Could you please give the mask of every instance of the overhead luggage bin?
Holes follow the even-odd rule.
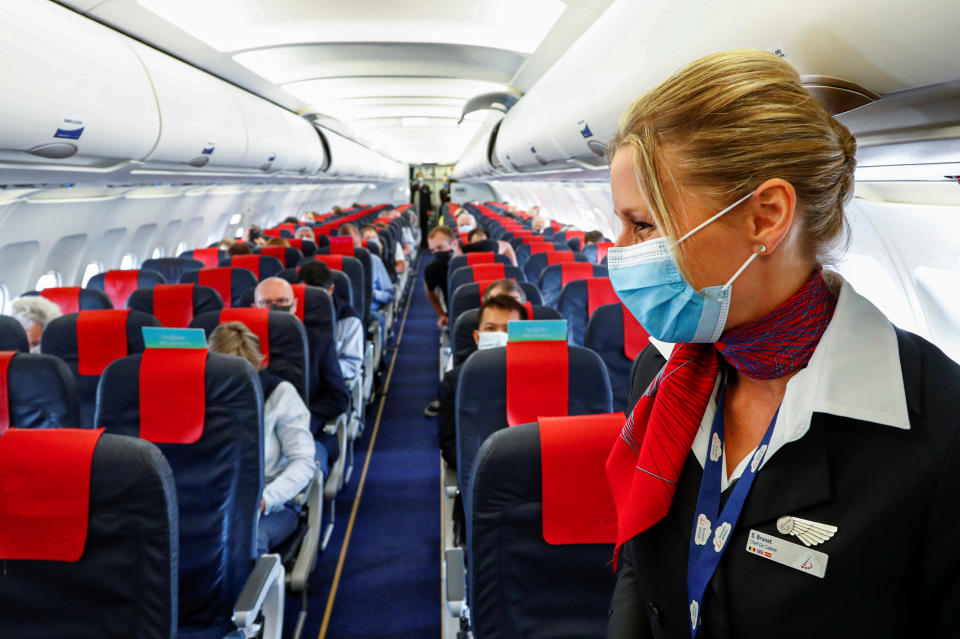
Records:
[[[288,130],[291,143],[291,155],[281,168],[282,172],[311,176],[318,174],[328,162],[324,148],[317,130],[305,119],[287,111],[280,110]]]
[[[324,174],[332,177],[349,178],[361,178],[378,181],[406,180],[406,166],[354,141],[328,129],[322,131],[330,152],[330,163]]]
[[[485,176],[495,172],[494,157],[495,144],[498,137],[499,129],[502,122],[502,116],[490,118],[483,123],[457,163],[454,170],[453,177],[459,180]]]
[[[35,176],[41,171],[107,173],[123,166],[129,161],[142,159],[151,151],[159,135],[160,118],[147,73],[125,38],[111,30],[50,2],[15,2],[6,4],[0,26],[0,58],[7,62],[0,66],[0,81],[8,96],[0,105],[0,166],[6,183],[40,182]]]
[[[293,143],[290,137],[290,131],[280,108],[258,97],[239,89],[233,89],[232,92],[238,104],[244,121],[247,141],[246,150],[239,166],[256,169],[265,173],[273,173],[291,163],[294,158]]]
[[[960,44],[953,21],[942,19],[956,12],[955,1],[934,0],[919,7],[894,0],[846,3],[816,0],[784,6],[776,3],[760,4],[747,0],[712,3],[703,0],[653,4],[617,0],[567,51],[506,115],[497,138],[496,155],[505,168],[519,173],[576,165],[605,166],[603,145],[614,135],[620,113],[636,98],[691,61],[709,53],[734,48],[757,48],[781,53],[803,76],[815,76],[818,83],[825,77],[860,86],[881,95],[955,80]]]
[[[147,167],[182,171],[188,169],[259,168],[267,158],[247,159],[247,128],[236,95],[237,89],[214,77],[158,51],[137,43],[133,46],[147,70],[152,81],[160,111],[162,126],[156,146],[146,159]]]

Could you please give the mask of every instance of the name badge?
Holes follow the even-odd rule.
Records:
[[[746,547],[747,552],[817,577],[824,578],[827,567],[828,555],[795,543],[754,530],[750,530]]]

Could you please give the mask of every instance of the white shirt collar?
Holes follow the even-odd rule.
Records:
[[[808,432],[814,411],[902,429],[910,428],[897,339],[894,327],[882,312],[855,291],[851,285],[834,273],[825,273],[826,277],[841,284],[835,312],[807,366],[789,380],[769,446],[762,460],[761,467],[785,444],[798,440]],[[703,467],[706,456],[709,437],[716,406],[716,386],[691,449]],[[753,455],[747,455],[730,476],[731,481],[739,477]],[[726,489],[728,482],[724,471],[722,490]]]

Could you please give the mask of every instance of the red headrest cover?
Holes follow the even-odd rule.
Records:
[[[193,259],[203,262],[206,267],[213,268],[218,266],[221,252],[219,248],[213,247],[215,248],[208,248],[196,249],[192,251]]]
[[[141,359],[139,378],[140,406],[140,437],[155,443],[189,444],[198,441],[202,435],[205,417],[205,369],[207,357],[207,349],[145,349]]]
[[[267,367],[269,363],[270,350],[269,331],[269,309],[251,308],[233,308],[222,310],[220,314],[220,324],[235,321],[239,321],[246,325],[249,330],[258,336],[260,344],[260,351],[263,356],[262,366]]]
[[[9,400],[8,379],[9,365],[13,358],[18,353],[15,351],[0,351],[0,436],[9,428],[10,422],[10,411]]]
[[[569,375],[567,343],[558,341],[533,341],[529,342],[508,342],[506,349],[506,401],[507,421],[509,426],[535,421],[545,416],[563,416],[568,414],[568,379]]]
[[[624,353],[626,357],[632,361],[646,346],[650,344],[649,335],[627,308],[621,304],[621,308],[623,319],[624,345]]]
[[[221,296],[225,308],[232,308],[232,273],[233,269],[230,267],[219,267],[217,268],[204,268],[199,271],[198,278],[198,283],[202,286],[206,286],[215,289]]]
[[[526,308],[527,314],[527,319],[530,320],[534,319],[534,311],[532,303],[528,301],[521,304]]]
[[[94,450],[104,429],[9,429],[0,439],[0,559],[76,562],[82,556],[86,540],[89,514],[91,466]]]
[[[355,250],[352,236],[330,236],[330,254],[353,256],[355,255]]]
[[[610,451],[623,429],[625,418],[623,412],[610,414],[544,418],[539,421],[541,456],[543,538],[549,544],[615,543],[617,536],[617,514],[606,478],[605,465]]]
[[[503,279],[505,276],[505,272],[504,265],[499,263],[484,263],[471,266],[473,280],[498,279]]]
[[[279,259],[286,267],[286,251],[287,247],[281,246],[265,246],[260,249],[260,255],[273,257]]]
[[[616,303],[620,301],[608,277],[592,277],[587,280],[588,302],[588,318],[592,315],[596,308],[602,305]],[[592,265],[586,264],[592,268]]]
[[[231,258],[230,266],[237,268],[245,268],[253,272],[258,281],[260,280],[260,263],[261,265],[260,255],[238,255]]]
[[[292,284],[291,286],[293,290],[296,301],[296,305],[294,313],[302,322],[304,321],[305,301],[305,294],[306,284]]]
[[[115,309],[121,309],[126,307],[129,298],[133,291],[138,288],[139,270],[112,270],[105,273],[104,286],[105,292],[110,299],[112,304]]]
[[[556,247],[553,243],[543,242],[538,243],[532,243],[527,246],[529,246],[530,254],[549,253],[556,251]]]
[[[78,370],[80,375],[91,376],[100,375],[110,363],[127,355],[128,349],[126,326],[129,310],[88,310],[79,313],[77,319]]]
[[[162,284],[154,287],[153,292],[153,314],[164,327],[175,328],[184,328],[188,326],[194,315],[193,308],[193,298],[194,284]]]
[[[289,231],[289,232],[294,233],[296,229],[297,225],[292,223],[282,223],[278,224],[276,228]]]
[[[343,271],[343,255],[317,255],[316,259],[324,262],[331,269]]]
[[[609,249],[614,246],[614,242],[597,242],[597,263],[600,264],[607,255]]]
[[[570,251],[555,251],[546,253],[547,265],[562,264],[560,263],[574,262],[575,258],[574,253]]]
[[[488,252],[475,252],[467,253],[467,265],[474,266],[478,264],[493,263],[495,262],[496,253],[490,251]]]
[[[295,239],[291,238],[287,240],[288,244],[292,247],[302,251],[303,245],[303,239]],[[283,247],[262,247],[265,248],[285,248]],[[283,260],[282,256],[280,259]]]
[[[593,278],[593,265],[586,262],[569,262],[561,264],[561,281],[563,286],[574,280]]]
[[[263,235],[270,237],[282,237],[281,229],[270,228],[268,229],[263,229]]]
[[[81,287],[57,287],[53,288],[47,288],[40,291],[40,296],[56,304],[64,314],[74,313],[79,311],[79,298]]]

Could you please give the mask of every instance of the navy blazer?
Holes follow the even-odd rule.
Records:
[[[925,339],[897,330],[897,338],[911,429],[882,428],[872,423],[814,412],[808,433],[771,457],[757,477],[736,528],[705,596],[701,637],[725,639],[763,637],[796,638],[957,637],[956,611],[960,609],[960,524],[957,514],[960,488],[960,410],[960,367]],[[702,472],[699,462],[691,453],[686,460],[669,514],[656,525],[627,542],[622,549],[608,627],[608,639],[652,637],[690,639],[690,626],[686,579],[689,542]],[[822,579],[745,552],[750,529],[785,539],[776,529],[776,520],[785,514],[839,526],[835,537],[814,548],[829,555],[826,575]]]

